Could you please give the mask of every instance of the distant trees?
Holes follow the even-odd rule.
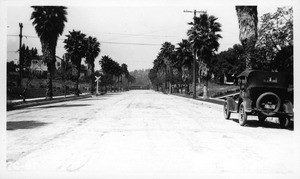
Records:
[[[103,75],[101,79],[103,85],[106,86],[110,86],[111,91],[116,91],[116,89],[120,90],[121,86],[120,85],[122,82],[122,76],[124,75],[127,80],[128,84],[132,79],[128,71],[127,66],[126,64],[122,64],[121,67],[118,62],[115,61],[110,57],[106,55],[104,57],[103,55],[101,59],[99,62],[100,65],[103,73]],[[124,85],[121,87],[124,88]]]
[[[168,87],[171,94],[174,86],[178,89],[183,87],[183,83],[188,84],[186,83],[191,81],[191,73],[189,73],[192,65],[192,58],[193,60],[190,44],[187,40],[183,40],[179,43],[179,47],[175,49],[175,46],[168,42],[163,43],[159,53],[153,63],[153,68],[149,72],[148,76],[153,86],[156,86],[157,91],[160,89],[165,91]]]

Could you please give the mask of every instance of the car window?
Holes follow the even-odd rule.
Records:
[[[264,78],[264,82],[267,83],[278,83],[278,81],[277,77],[272,77],[268,76]]]
[[[246,81],[245,77],[241,77],[240,79],[239,77],[239,83],[240,89],[244,89],[245,87]]]

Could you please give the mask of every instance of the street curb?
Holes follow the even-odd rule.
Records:
[[[86,95],[78,96],[74,96],[68,97],[58,98],[50,100],[43,99],[34,101],[29,101],[25,103],[17,104],[11,106],[7,106],[7,111],[15,110],[20,109],[36,106],[41,105],[56,103],[67,101],[69,101],[81,99],[92,97],[91,93]]]
[[[199,101],[204,102],[211,103],[219,105],[224,105],[224,101],[222,100],[211,98],[205,100],[205,99],[198,98],[196,99],[192,98],[192,96],[189,96],[177,94],[172,93],[174,94],[170,94],[172,95],[180,97],[182,97],[190,99]]]

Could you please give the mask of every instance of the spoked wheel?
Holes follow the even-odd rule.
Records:
[[[242,104],[240,104],[239,111],[239,123],[242,127],[243,126],[246,124],[247,120],[247,113],[245,111],[244,105]]]
[[[231,112],[229,110],[228,106],[228,102],[226,101],[225,100],[224,105],[223,112],[225,119],[229,119],[231,114]]]
[[[279,121],[280,127],[284,129],[288,128],[290,120],[288,119],[290,118],[284,117],[279,117]]]
[[[260,123],[262,123],[266,120],[266,116],[259,115],[258,118]]]

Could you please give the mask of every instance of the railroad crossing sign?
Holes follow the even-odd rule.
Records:
[[[97,82],[96,90],[96,94],[99,94],[98,88],[99,80],[101,83],[100,77],[102,76],[95,76],[96,80],[94,81]]]

